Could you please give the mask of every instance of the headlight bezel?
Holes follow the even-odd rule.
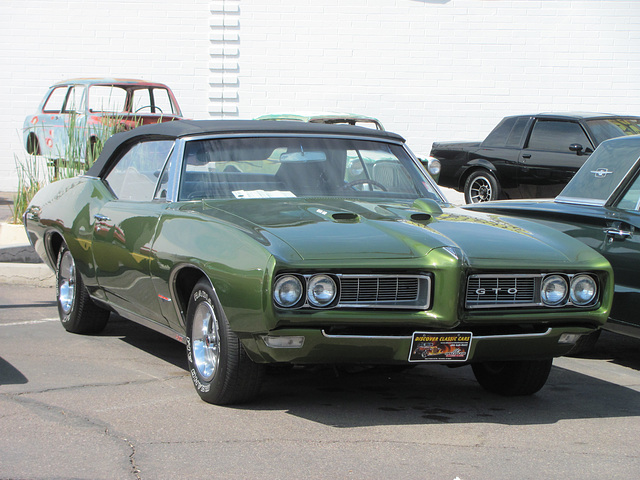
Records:
[[[317,274],[308,278],[306,288],[306,299],[310,306],[318,308],[326,308],[332,305],[337,300],[338,285],[337,281],[331,275],[325,274]],[[329,292],[327,296],[324,292]]]
[[[543,277],[540,286],[540,299],[543,305],[550,307],[564,306],[569,295],[569,284],[568,280],[564,275],[558,274],[551,274]],[[555,288],[547,293],[546,286],[554,285],[559,288],[563,288],[565,290],[561,292],[555,289]],[[561,295],[554,300],[547,298],[551,295],[560,293]]]
[[[276,278],[273,284],[273,290],[272,297],[275,304],[282,308],[295,308],[300,306],[304,303],[305,295],[306,295],[304,278],[298,275],[292,274],[285,274]],[[291,281],[290,286],[299,286],[299,292],[294,301],[286,302],[282,301],[282,286]]]
[[[274,280],[273,287],[272,298],[276,307],[290,310],[305,307],[316,309],[325,309],[334,307],[339,302],[340,282],[336,275],[328,273],[301,274],[293,273],[287,273],[276,276]],[[282,284],[283,280],[290,277],[294,278],[298,281],[302,288],[302,292],[297,302],[286,305],[278,300],[278,286]],[[314,286],[323,280],[333,287],[333,292],[329,300],[319,301],[313,294]]]
[[[598,283],[594,276],[584,273],[574,275],[571,279],[569,290],[569,297],[572,304],[579,307],[586,307],[596,304],[599,295],[598,288]],[[576,292],[577,284],[585,282],[585,281],[591,285],[591,291],[590,296],[587,300],[581,301],[576,298]]]
[[[556,272],[542,275],[540,286],[540,301],[542,306],[554,308],[563,307],[568,307],[587,308],[596,306],[600,300],[600,280],[597,274],[592,272],[562,273]],[[546,302],[544,295],[545,283],[562,278],[565,290],[562,300],[555,302]],[[580,283],[585,281],[590,285],[592,291],[589,298],[581,301],[576,293],[576,289]]]

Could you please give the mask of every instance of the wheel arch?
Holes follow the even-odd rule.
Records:
[[[465,184],[467,180],[470,175],[477,171],[484,170],[488,171],[490,173],[501,183],[501,179],[495,166],[490,162],[484,159],[476,159],[468,163],[468,167],[459,178],[459,191],[463,191]]]
[[[206,279],[214,290],[213,283],[207,274],[203,270],[196,266],[192,265],[184,265],[175,271],[170,284],[173,296],[180,320],[183,325],[186,325],[186,316],[191,294],[196,284],[202,279]]]
[[[56,230],[53,230],[47,234],[45,242],[45,247],[50,264],[55,266],[57,262],[57,258],[63,243],[66,243],[61,233]]]
[[[40,155],[41,153],[40,143],[38,138],[35,132],[32,131],[27,134],[25,145],[25,148],[28,154],[33,155]]]

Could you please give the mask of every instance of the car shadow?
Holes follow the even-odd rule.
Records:
[[[640,372],[640,339],[606,331],[602,331],[601,335],[592,351],[575,356],[581,358],[603,360],[635,370]]]
[[[640,392],[635,390],[560,367],[553,367],[549,380],[543,389],[533,396],[517,397],[504,397],[487,392],[480,387],[468,366],[453,369],[440,365],[429,365],[402,372],[395,372],[382,368],[374,368],[357,373],[342,372],[331,369],[295,369],[275,375],[269,375],[259,398],[249,405],[240,408],[251,410],[284,410],[292,415],[337,428],[350,428],[377,425],[417,424],[494,423],[512,425],[551,424],[562,420],[640,416]]]
[[[124,342],[153,356],[177,367],[187,371],[187,362],[185,350],[185,346],[181,343],[151,329],[123,318],[115,314],[111,314],[109,321],[104,329],[98,336],[119,337]]]
[[[477,383],[469,366],[453,368],[443,365],[419,365],[405,370],[386,367],[359,367],[341,368],[328,366],[268,368],[260,395],[251,403],[227,408],[251,411],[285,411],[289,414],[311,421],[338,428],[352,428],[376,425],[493,423],[511,425],[552,424],[564,420],[640,416],[640,391],[555,365],[545,387],[535,395],[520,397],[504,397],[487,392]],[[150,329],[113,315],[102,335],[120,337],[122,341],[181,369],[188,371],[184,345]],[[637,351],[616,348],[619,344],[603,335],[604,340],[598,350],[602,356],[617,354],[617,365],[631,364],[637,366]]]
[[[10,363],[1,357],[0,358],[0,385],[11,385],[24,384],[28,383],[28,379],[17,369]]]

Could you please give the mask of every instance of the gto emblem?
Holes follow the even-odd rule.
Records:
[[[487,289],[483,288],[479,288],[475,290],[476,295],[484,295],[487,293]],[[508,289],[507,288],[507,293],[511,295],[516,295],[518,291],[516,287],[512,287]],[[496,295],[504,289],[500,288],[491,288],[490,291],[494,292]]]
[[[606,168],[600,168],[589,173],[593,173],[596,178],[603,178],[610,174],[612,174],[615,172],[610,171]]]

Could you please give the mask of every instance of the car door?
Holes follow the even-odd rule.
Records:
[[[615,207],[605,209],[606,215],[606,225],[603,232],[605,236],[599,250],[609,261],[614,269],[615,281],[615,296],[611,318],[616,321],[615,327],[623,333],[633,333],[626,330],[628,325],[640,326],[640,262],[640,175],[633,183],[622,198],[617,202]]]
[[[53,88],[49,93],[47,98],[44,103],[41,116],[36,118],[37,124],[34,128],[35,133],[38,139],[41,154],[45,155],[51,158],[59,158],[64,150],[64,145],[60,145],[64,138],[64,133],[65,118],[62,112],[71,86],[66,85]]]
[[[113,199],[105,203],[96,214],[93,232],[93,252],[96,269],[96,279],[111,304],[127,314],[132,314],[160,323],[166,323],[158,308],[158,299],[150,276],[151,248],[158,220],[168,204],[162,199],[155,199],[160,174],[172,148],[173,141],[164,140],[140,142],[130,147],[106,176],[104,180],[114,195]]]
[[[545,196],[552,197],[558,194],[587,159],[589,154],[593,152],[593,146],[580,124],[574,121],[551,119],[536,119],[529,138],[524,148],[519,155],[517,175],[518,182],[522,187],[522,196]],[[578,152],[570,150],[571,145],[581,145],[583,149]],[[532,187],[538,191],[534,191],[534,195],[527,195],[533,190],[525,187]]]

